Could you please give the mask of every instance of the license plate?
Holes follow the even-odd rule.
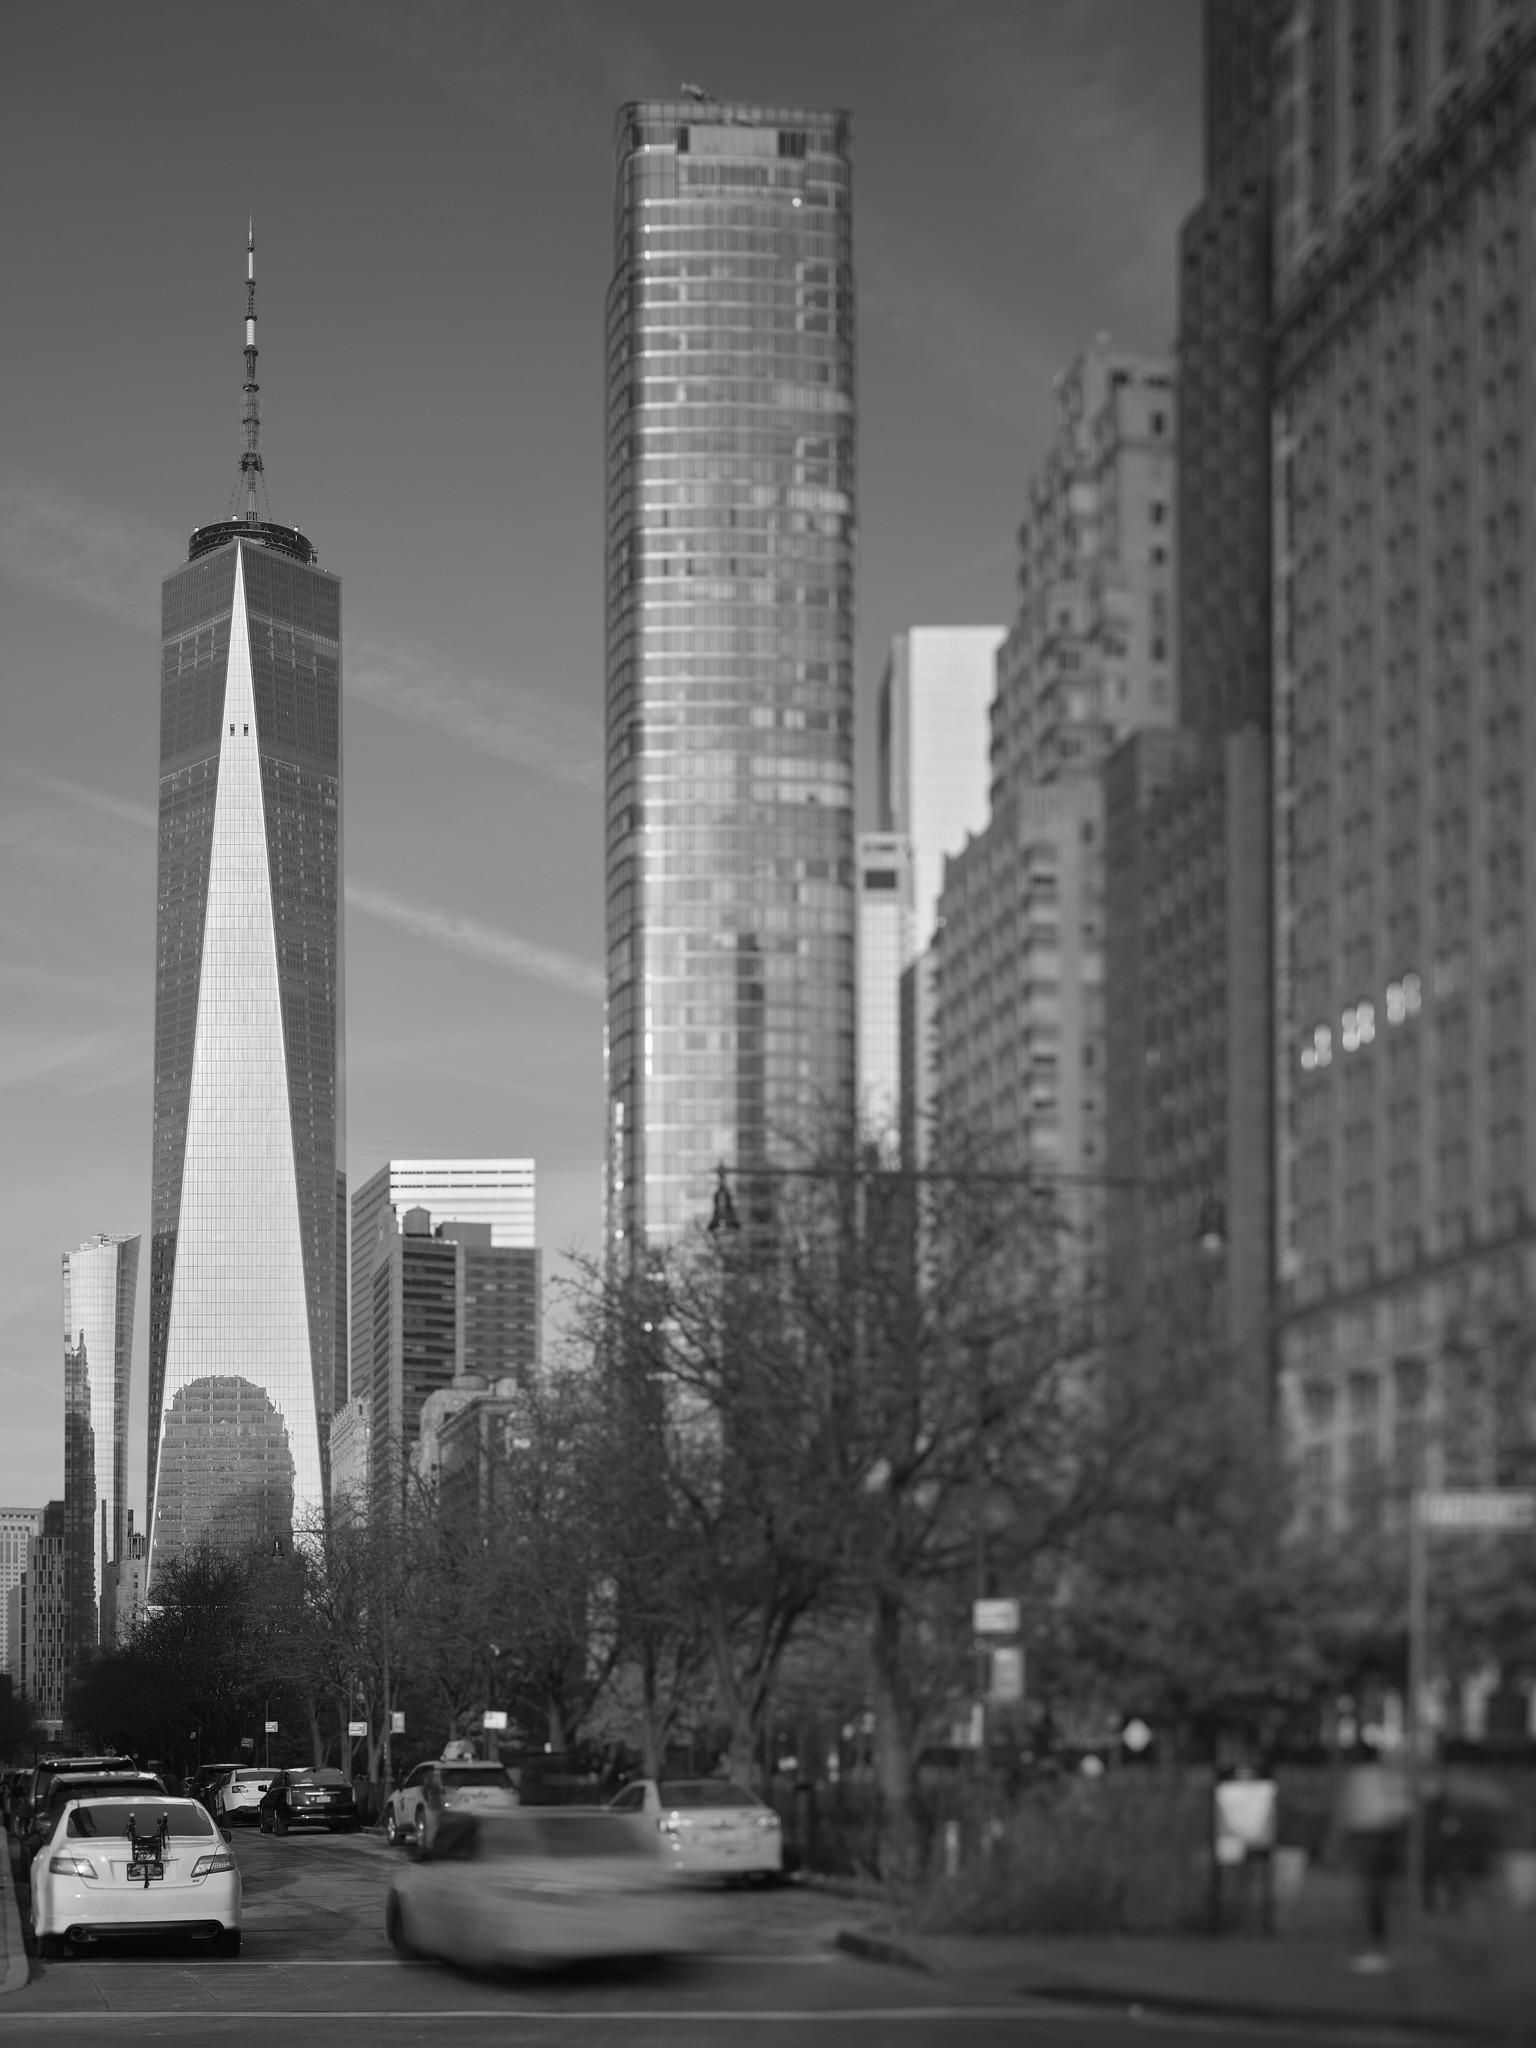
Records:
[[[164,1866],[162,1862],[135,1861],[129,1863],[127,1873],[130,1880],[139,1879],[148,1882],[164,1879]]]

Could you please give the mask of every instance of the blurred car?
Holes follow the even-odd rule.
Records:
[[[779,1817],[767,1803],[746,1788],[724,1778],[637,1780],[617,1795],[606,1811],[644,1817],[655,1829],[669,1852],[673,1868],[683,1874],[778,1877],[783,1869],[782,1829]]]
[[[31,1772],[29,1768],[13,1768],[7,1770],[0,1781],[0,1805],[6,1829],[11,1832],[14,1819],[19,1815],[21,1797],[24,1787],[30,1781]]]
[[[135,1792],[163,1795],[167,1789],[158,1775],[138,1771],[131,1766],[120,1770],[56,1772],[50,1779],[42,1800],[28,1821],[20,1840],[20,1851],[24,1868],[38,1854],[43,1844],[52,1833],[65,1803],[71,1799]]]
[[[257,1812],[260,1830],[281,1835],[298,1826],[322,1826],[332,1831],[357,1829],[360,1825],[352,1785],[343,1772],[333,1767],[292,1767],[274,1773],[266,1790],[258,1797]]]
[[[278,1773],[270,1767],[241,1766],[229,1771],[213,1790],[211,1809],[216,1820],[231,1826],[238,1821],[252,1822],[258,1820],[260,1802]]]
[[[455,1811],[514,1811],[519,1805],[518,1792],[509,1772],[498,1762],[467,1759],[438,1759],[419,1764],[390,1796],[384,1816],[385,1835],[391,1844],[408,1842],[419,1851],[430,1846],[443,1815]]]
[[[147,1793],[66,1801],[32,1869],[31,1930],[38,1954],[46,1959],[64,1956],[71,1946],[130,1936],[178,1934],[210,1940],[218,1954],[239,1954],[242,1910],[241,1880],[231,1851],[205,1809],[194,1800]]]
[[[455,1812],[444,1815],[418,1861],[401,1869],[390,1884],[385,1913],[386,1936],[401,1957],[434,1956],[472,1967],[542,1968],[583,1958],[681,1955],[691,1946],[680,1888],[655,1832],[633,1818],[599,1809],[524,1809],[513,1811]]]

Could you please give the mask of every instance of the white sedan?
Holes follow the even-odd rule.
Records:
[[[779,1817],[767,1803],[749,1790],[725,1778],[640,1780],[626,1787],[611,1803],[607,1811],[644,1816],[656,1829],[676,1870],[689,1875],[738,1875],[772,1879],[781,1874],[783,1865],[782,1831]]]
[[[669,1869],[654,1830],[599,1809],[522,1809],[504,1812],[446,1814],[418,1861],[402,1867],[391,1883],[386,1904],[385,1933],[401,1957],[433,1956],[475,1968],[545,1968],[581,1958],[679,1956],[693,1946],[682,1913],[679,1881]]]
[[[240,1875],[230,1848],[204,1808],[197,1802],[161,1794],[83,1799],[67,1804],[33,1863],[31,1873],[31,1928],[38,1955],[46,1959],[64,1956],[72,1946],[123,1937],[172,1934],[210,1939],[217,1954],[236,1956],[241,1942],[242,1892]]]
[[[217,1819],[231,1825],[238,1820],[254,1823],[258,1822],[260,1801],[276,1774],[272,1768],[244,1766],[233,1769],[219,1785],[212,1798]]]

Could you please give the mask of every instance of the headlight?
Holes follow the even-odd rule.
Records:
[[[659,1831],[668,1835],[676,1835],[680,1829],[680,1823],[676,1815],[667,1815],[658,1819],[656,1823]]]
[[[81,1877],[95,1881],[98,1876],[93,1864],[87,1859],[70,1854],[61,1853],[50,1856],[49,1871],[56,1874]]]
[[[194,1879],[218,1872],[235,1870],[234,1857],[226,1850],[200,1856],[194,1864],[191,1874]]]
[[[755,1825],[761,1829],[775,1830],[780,1828],[781,1824],[780,1817],[775,1813],[770,1812],[755,1816]]]

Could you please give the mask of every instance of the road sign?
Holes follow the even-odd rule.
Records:
[[[1486,1489],[1471,1491],[1438,1491],[1419,1495],[1419,1514],[1425,1528],[1447,1530],[1518,1531],[1536,1528],[1536,1492]]]
[[[264,1732],[269,1735],[278,1732],[279,1728],[279,1723],[275,1720],[267,1720],[264,1724]]]
[[[1025,1663],[1023,1647],[1000,1643],[989,1651],[990,1668],[989,1699],[993,1704],[1013,1704],[1023,1700],[1025,1688]]]
[[[254,1749],[255,1745],[253,1736],[248,1735],[240,1737],[240,1747],[243,1749]]]
[[[486,1710],[482,1717],[482,1725],[484,1729],[491,1731],[504,1731],[508,1724],[508,1713],[504,1710]]]
[[[1018,1634],[1020,1626],[1020,1602],[1014,1598],[977,1599],[973,1604],[973,1630],[977,1636],[1009,1636]]]
[[[368,1723],[364,1720],[355,1720],[348,1723],[348,1732],[349,1738],[356,1738],[365,1737],[368,1732]]]
[[[405,1733],[405,1713],[401,1710],[393,1710],[391,1714],[391,1733],[396,1735]]]

